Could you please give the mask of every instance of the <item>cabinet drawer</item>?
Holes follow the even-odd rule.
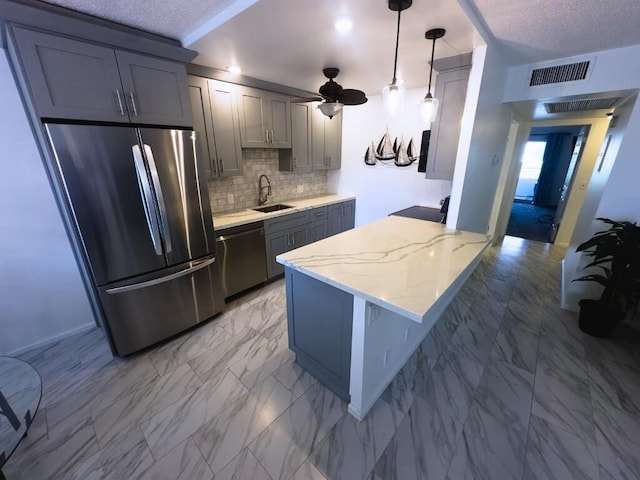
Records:
[[[309,212],[309,220],[310,222],[327,218],[328,214],[328,210],[327,206],[322,206],[324,207],[319,207],[311,209]]]
[[[309,218],[308,211],[304,211],[302,212],[285,215],[270,219],[264,221],[265,233],[268,234],[287,230],[291,230],[301,225],[308,223]]]

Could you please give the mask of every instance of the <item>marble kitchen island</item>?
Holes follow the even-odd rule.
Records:
[[[277,261],[285,266],[289,346],[296,354],[296,361],[335,393],[349,402],[349,412],[358,419],[363,418],[390,382],[417,348],[474,269],[490,239],[485,235],[448,229],[442,224],[403,217],[391,216],[277,256]]]

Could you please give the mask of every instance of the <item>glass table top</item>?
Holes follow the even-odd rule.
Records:
[[[17,446],[20,441],[26,434],[40,403],[42,391],[42,383],[39,374],[32,366],[21,360],[9,357],[0,356],[0,469],[4,465]]]

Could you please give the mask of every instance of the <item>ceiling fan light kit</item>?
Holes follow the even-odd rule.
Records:
[[[330,102],[326,101],[318,105],[318,109],[326,116],[330,118],[330,119],[341,111],[343,106],[340,102],[334,101],[336,102]]]
[[[432,46],[429,79],[428,91],[425,97],[421,100],[420,107],[420,117],[422,121],[428,125],[429,125],[436,119],[439,103],[438,99],[432,97],[431,90],[432,78],[435,46],[435,42],[438,38],[442,38],[445,34],[446,30],[442,28],[436,28],[427,31],[425,34],[425,39],[433,41]]]
[[[358,105],[366,103],[368,99],[363,91],[355,89],[346,89],[333,80],[339,74],[340,70],[335,67],[328,67],[323,69],[323,73],[328,80],[319,89],[319,96],[302,98],[291,100],[295,103],[300,103],[322,101],[318,108],[324,115],[331,118],[341,111],[344,105]]]
[[[389,115],[394,116],[402,110],[404,97],[404,85],[402,81],[398,80],[396,75],[397,71],[397,64],[400,26],[401,12],[409,8],[412,4],[412,0],[388,0],[388,9],[398,12],[397,23],[397,28],[394,61],[394,66],[392,82],[382,89],[383,104]]]

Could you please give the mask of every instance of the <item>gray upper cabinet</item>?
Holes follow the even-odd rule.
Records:
[[[241,142],[242,148],[291,148],[291,106],[289,97],[259,89],[241,86],[239,87],[238,102]]]
[[[426,178],[433,179],[452,180],[454,171],[460,133],[461,122],[464,106],[470,67],[441,71],[438,75],[434,93],[434,97],[440,100],[440,108],[436,118],[432,124],[429,149],[427,157]]]
[[[312,159],[313,170],[323,170],[340,168],[341,164],[341,145],[342,123],[342,114],[339,114],[330,119],[321,113],[320,109],[312,108]]]
[[[242,175],[242,158],[239,129],[237,119],[235,95],[236,89],[235,85],[191,75],[188,78],[190,98],[193,112],[193,123],[201,150],[202,163],[208,178],[218,178],[224,176]]]
[[[237,91],[236,85],[214,80],[208,80],[208,86],[211,105],[216,152],[219,168],[219,174],[224,177],[242,175],[242,162],[241,137],[237,113],[237,103],[236,99]]]
[[[20,61],[26,74],[28,85],[40,117],[128,123],[130,122],[174,126],[191,126],[192,121],[188,98],[185,65],[178,63],[122,51],[65,37],[13,26],[12,31]]]
[[[311,116],[312,104],[308,103],[291,103],[292,143],[292,149],[279,149],[279,169],[282,171],[287,171],[299,173],[306,173],[312,171],[311,158]]]
[[[187,93],[186,67],[182,64],[133,53],[115,50],[123,89],[127,103],[130,120],[137,123],[165,125],[182,125],[191,126],[192,121]]]

